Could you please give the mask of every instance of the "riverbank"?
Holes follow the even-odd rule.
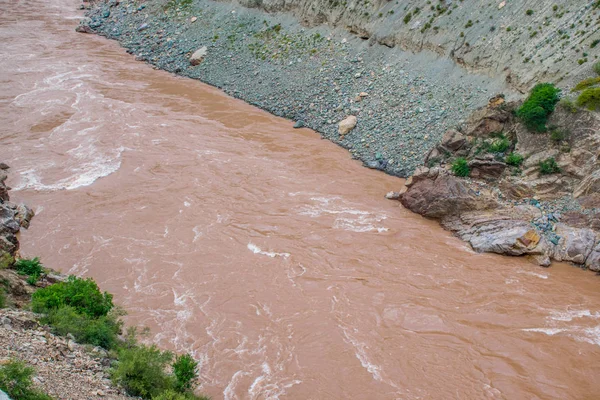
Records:
[[[369,43],[341,29],[331,30],[323,26],[308,28],[301,25],[292,16],[281,13],[273,15],[235,5],[204,0],[139,2],[131,0],[100,2],[88,12],[88,19],[80,30],[97,33],[116,40],[138,59],[170,72],[203,81],[249,103],[319,132],[322,136],[349,150],[352,155],[369,166],[397,176],[407,177],[446,131],[498,92],[512,94],[502,79],[493,79],[482,75],[470,74],[450,60],[441,58],[434,52],[408,53],[382,45]],[[351,115],[357,117],[356,127],[344,135],[340,134],[338,123]],[[205,47],[205,53],[197,63],[189,61],[194,52]]]

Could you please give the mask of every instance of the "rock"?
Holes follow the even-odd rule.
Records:
[[[194,23],[198,18],[194,16],[194,18],[193,16],[190,20],[191,23]]]
[[[474,178],[499,178],[502,174],[507,166],[505,163],[497,161],[489,160],[484,160],[474,159],[469,162],[468,165],[471,170],[470,176]]]
[[[539,255],[544,255],[548,247],[542,239],[541,235],[525,221],[519,220],[500,220],[482,224],[476,227],[469,234],[469,242],[475,251],[482,252],[489,252],[517,256],[528,254]]]
[[[297,129],[302,128],[305,126],[304,122],[302,120],[298,120],[293,126],[293,128]]]
[[[348,116],[343,120],[339,122],[338,126],[338,130],[339,134],[343,136],[345,135],[353,129],[354,129],[357,124],[357,117],[353,115],[349,115],[351,116]]]
[[[559,244],[555,248],[553,257],[558,261],[567,261],[579,264],[585,264],[597,241],[596,234],[590,229],[573,228],[563,224],[556,224],[556,233],[560,238]]]
[[[488,107],[490,106],[483,108],[476,111],[470,116],[467,122],[467,127],[465,132],[467,136],[484,137],[488,137],[492,134],[504,131],[505,126],[511,121],[511,112],[498,107]]]
[[[441,144],[443,147],[453,152],[458,150],[465,145],[466,139],[464,135],[453,129],[449,129],[451,130],[446,131],[442,139]]]
[[[140,25],[137,30],[140,31],[146,30],[149,26],[147,23],[144,23]]]
[[[93,29],[90,26],[86,25],[80,25],[74,30],[77,32],[81,33],[85,33],[89,34],[94,33]]]
[[[386,199],[394,200],[398,200],[400,198],[400,194],[399,192],[395,192],[391,191],[387,193],[385,197],[386,197]]]
[[[586,196],[595,193],[600,193],[600,169],[585,177],[575,189],[573,195],[576,199],[582,196]]]
[[[434,218],[441,218],[449,215],[453,215],[468,211],[496,208],[498,203],[492,198],[485,196],[479,196],[460,179],[450,175],[441,173],[436,168],[437,176],[430,177],[430,169],[418,169],[413,176],[409,190],[400,197],[402,204],[410,210],[427,217]],[[431,173],[434,176],[435,172]]]
[[[194,66],[199,65],[204,59],[207,53],[207,48],[208,47],[204,46],[194,52],[190,58],[190,64]]]
[[[8,170],[10,168],[6,163],[0,162],[0,170]]]
[[[600,272],[600,241],[599,241],[589,255],[586,261],[585,266],[591,270],[596,272]]]

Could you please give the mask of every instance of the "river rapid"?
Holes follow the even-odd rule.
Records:
[[[294,130],[291,122],[277,118],[196,81],[183,79],[136,61],[113,41],[73,32],[81,16],[77,0],[0,0],[0,160],[10,164],[9,183],[13,200],[28,203],[37,213],[30,229],[21,235],[23,256],[40,256],[45,265],[68,273],[94,277],[128,312],[127,323],[147,326],[152,330],[148,339],[167,349],[191,352],[200,363],[200,391],[218,399],[596,399],[600,390],[597,368],[600,357],[600,278],[562,263],[545,270],[522,259],[477,254],[437,225],[405,210],[396,202],[383,199],[383,193],[400,188],[401,180],[362,167],[347,152],[306,129]]]

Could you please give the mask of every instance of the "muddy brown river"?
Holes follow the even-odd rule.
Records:
[[[26,202],[38,212],[30,229],[22,234],[22,255],[39,256],[47,266],[77,275],[94,277],[128,311],[127,323],[148,326],[152,331],[148,339],[167,349],[191,352],[200,363],[200,390],[216,399],[592,399],[600,397],[600,277],[564,264],[542,269],[522,259],[476,254],[433,222],[413,214],[382,195],[401,186],[401,180],[361,167],[347,152],[308,130],[292,130],[292,123],[245,104],[199,82],[179,78],[137,62],[113,41],[73,32],[81,15],[77,0],[0,0],[0,160],[9,163],[13,200]]]

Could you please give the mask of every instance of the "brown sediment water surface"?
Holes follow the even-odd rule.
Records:
[[[0,160],[9,163],[13,199],[26,202],[38,212],[30,229],[22,234],[22,254],[41,257],[46,266],[77,275],[94,277],[128,312],[127,323],[151,327],[150,340],[167,349],[191,352],[200,363],[200,390],[217,399],[593,399],[600,391],[597,367],[600,360],[600,277],[563,264],[545,270],[522,259],[477,254],[441,228],[382,197],[386,191],[400,188],[401,180],[361,167],[347,152],[308,130],[293,130],[289,121],[279,119],[196,81],[182,79],[135,61],[114,41],[73,32],[81,16],[76,0],[0,0]]]

